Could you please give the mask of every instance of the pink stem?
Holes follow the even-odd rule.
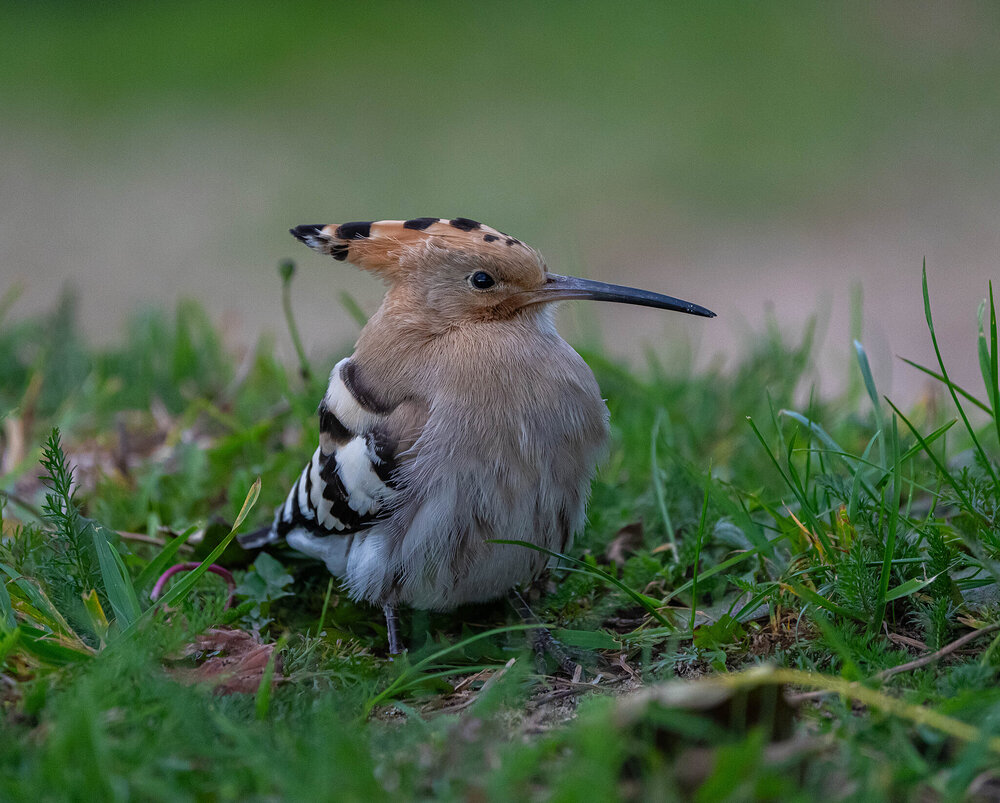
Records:
[[[150,594],[150,600],[156,601],[164,589],[168,580],[177,573],[189,571],[198,568],[201,564],[197,562],[183,562],[172,566],[161,575],[156,582]],[[234,602],[234,595],[236,584],[232,572],[216,564],[210,564],[206,570],[222,577],[230,591],[225,605],[226,609],[231,608]]]

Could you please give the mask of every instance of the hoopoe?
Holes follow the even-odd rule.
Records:
[[[400,652],[396,605],[444,611],[464,603],[492,600],[538,575],[547,564],[546,554],[520,546],[491,543],[492,539],[524,540],[555,551],[565,551],[582,525],[591,481],[608,437],[608,412],[590,367],[555,331],[553,302],[579,298],[619,302],[714,317],[711,310],[670,296],[548,272],[540,253],[521,241],[471,219],[420,219],[296,226],[290,233],[312,249],[375,273],[389,285],[383,302],[361,332],[353,354],[334,365],[325,397],[318,407],[320,442],[268,528],[244,536],[240,543],[251,549],[283,538],[296,550],[324,561],[330,572],[343,580],[351,597],[383,606],[391,655]]]

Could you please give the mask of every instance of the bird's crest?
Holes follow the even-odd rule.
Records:
[[[451,219],[426,218],[320,225],[301,225],[289,230],[293,235],[312,249],[369,270],[388,273],[414,259],[418,259],[430,248],[508,261],[529,259],[532,263],[541,260],[535,250],[521,241],[477,221],[460,217]]]

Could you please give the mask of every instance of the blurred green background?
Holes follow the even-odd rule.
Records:
[[[959,379],[973,383],[975,310],[1000,262],[1000,10],[996,3],[719,3],[684,6],[662,3],[286,3],[201,1],[197,2],[6,2],[0,13],[0,292],[19,280],[26,288],[14,314],[48,308],[67,281],[79,288],[84,329],[99,339],[112,338],[135,306],[196,296],[239,343],[269,329],[284,336],[275,263],[288,255],[300,261],[295,302],[309,351],[324,355],[352,340],[357,329],[335,300],[345,288],[373,311],[382,289],[370,278],[309,253],[285,233],[294,224],[438,215],[475,217],[533,243],[556,271],[600,277],[677,295],[716,309],[721,319],[709,322],[651,312],[577,306],[563,314],[564,331],[578,341],[602,336],[613,352],[633,353],[646,342],[671,359],[670,344],[680,338],[706,357],[738,348],[769,308],[794,333],[817,310],[826,328],[826,365],[841,365],[847,353],[851,286],[864,283],[864,337],[883,388],[913,396],[924,382],[891,355],[931,360],[920,300],[919,270],[924,256],[945,352]],[[840,369],[819,384],[829,390],[844,378]]]

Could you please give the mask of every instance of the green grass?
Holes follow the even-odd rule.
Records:
[[[379,611],[349,602],[321,568],[279,548],[254,560],[231,543],[235,530],[265,522],[313,447],[315,405],[328,364],[282,366],[267,339],[242,356],[229,353],[204,311],[193,304],[139,314],[116,345],[92,348],[77,335],[70,296],[47,315],[0,328],[0,412],[4,423],[0,559],[0,795],[5,799],[626,799],[904,799],[972,795],[992,784],[1000,750],[1000,695],[997,691],[1000,561],[997,326],[992,289],[980,313],[977,353],[985,390],[955,387],[943,362],[920,369],[939,377],[940,393],[905,411],[878,393],[861,342],[850,357],[858,378],[840,399],[816,399],[807,382],[813,362],[810,328],[795,341],[768,327],[729,370],[668,368],[670,353],[656,344],[641,372],[597,352],[586,353],[611,408],[613,447],[594,485],[588,527],[532,603],[584,667],[587,688],[536,671],[518,624],[502,604],[471,606],[449,614],[403,612],[408,655],[390,663]],[[183,685],[168,669],[193,665],[181,650],[208,628],[224,624],[259,631],[275,648],[265,670],[281,681],[254,694],[216,695],[206,685]],[[159,572],[178,560],[199,562],[201,570],[180,576],[157,606],[148,595]],[[213,561],[237,574],[237,606],[225,611],[218,578],[200,572]],[[936,335],[925,281],[925,311],[930,338]],[[942,655],[917,667],[908,662],[943,649]]]

